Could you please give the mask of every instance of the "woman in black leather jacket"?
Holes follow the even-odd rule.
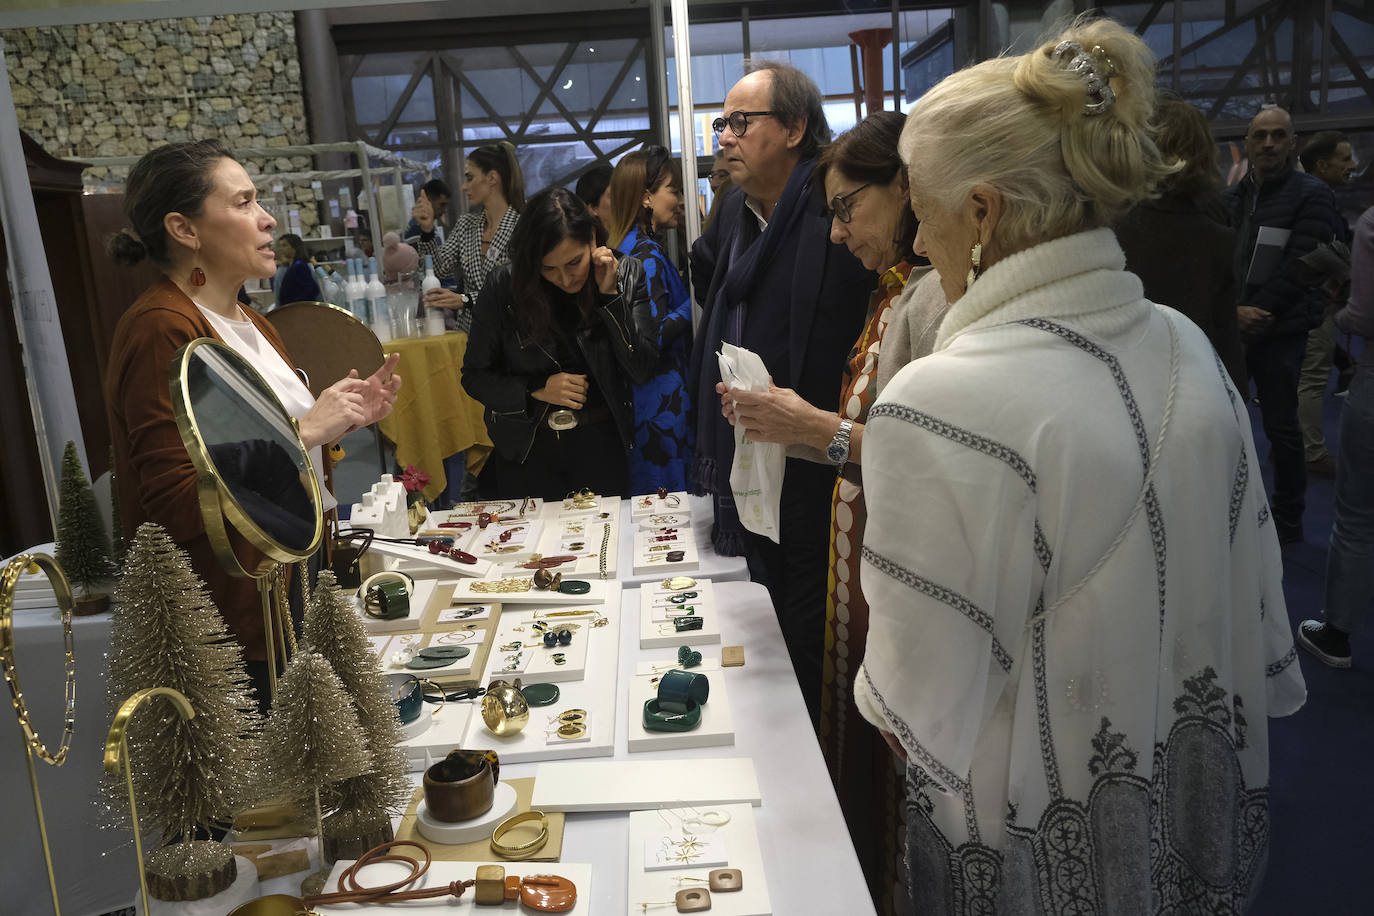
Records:
[[[480,490],[486,497],[534,496],[559,500],[571,490],[587,487],[602,495],[628,495],[629,454],[633,441],[632,386],[646,381],[654,372],[659,358],[643,266],[631,256],[619,260],[604,244],[603,230],[578,197],[560,187],[540,192],[527,203],[509,243],[510,263],[490,275],[477,301],[463,369],[463,385],[470,395],[484,405],[486,424],[495,449],[482,473]]]

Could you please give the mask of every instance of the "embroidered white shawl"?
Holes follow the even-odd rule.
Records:
[[[905,366],[883,390],[865,426],[864,480],[868,517],[861,576],[872,611],[865,661],[853,677],[856,700],[867,719],[898,736],[911,761],[912,879],[923,912],[1095,912],[1111,903],[1125,912],[1237,912],[1259,882],[1267,844],[1268,716],[1291,714],[1306,699],[1282,595],[1280,558],[1243,405],[1203,334],[1177,312],[1146,302],[1110,230],[1096,230],[1046,243],[1006,258],[986,271],[944,318],[933,355]],[[1144,505],[1109,559],[1064,605],[1037,619],[1080,582],[1122,531],[1139,496],[1170,386],[1172,321],[1179,370],[1171,419]]]

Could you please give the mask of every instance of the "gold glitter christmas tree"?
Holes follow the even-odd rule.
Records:
[[[110,542],[91,487],[78,456],[74,442],[69,441],[64,452],[60,486],[60,499],[56,551],[56,558],[73,584],[77,586],[83,595],[90,596],[95,587],[114,579],[116,572],[111,556]]]
[[[328,793],[330,805],[338,810],[324,819],[325,859],[356,858],[370,848],[392,838],[390,812],[402,810],[411,795],[406,756],[399,746],[402,737],[397,710],[385,675],[367,637],[366,630],[350,598],[341,591],[331,570],[322,570],[305,612],[305,642],[328,661],[352,700],[374,764],[369,772],[343,780]]]
[[[117,589],[109,658],[108,700],[111,715],[136,691],[151,687],[172,687],[184,695],[197,713],[185,720],[165,703],[150,703],[140,708],[128,726],[129,763],[144,833],[159,835],[162,842],[183,841],[149,856],[149,877],[153,879],[159,863],[176,865],[167,879],[197,888],[186,893],[211,893],[220,880],[198,885],[195,877],[216,871],[232,880],[232,854],[220,843],[189,844],[206,835],[256,799],[255,782],[260,768],[252,735],[259,721],[243,663],[241,647],[231,638],[221,616],[186,557],[161,527],[151,522],[141,525],[129,549]],[[108,807],[116,822],[128,826],[128,804],[122,780],[106,782]]]

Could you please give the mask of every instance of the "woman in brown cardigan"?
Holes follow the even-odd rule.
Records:
[[[122,317],[115,333],[105,384],[114,456],[114,470],[126,539],[145,521],[158,522],[190,556],[193,568],[206,583],[231,632],[242,645],[255,684],[265,684],[266,653],[261,606],[254,580],[230,576],[214,555],[205,530],[197,497],[196,473],[176,426],[170,399],[169,370],[175,351],[193,339],[209,337],[228,344],[252,363],[299,422],[301,437],[319,472],[325,467],[324,447],[388,414],[400,384],[394,355],[372,376],[363,380],[355,370],[314,399],[296,373],[282,341],[270,323],[238,303],[237,292],[249,277],[270,277],[275,269],[272,231],[276,222],[257,202],[254,185],[245,170],[217,140],[164,145],[144,156],[132,169],[126,186],[125,213],[132,227],[112,237],[109,252],[119,262],[132,265],[147,257],[164,270],[165,277],[147,289]],[[241,562],[254,565],[263,558],[241,541],[235,544]],[[322,485],[326,510],[335,502]]]

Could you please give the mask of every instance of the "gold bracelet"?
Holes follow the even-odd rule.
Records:
[[[0,667],[12,697],[12,703],[28,746],[43,762],[58,767],[64,763],[72,741],[75,711],[75,671],[72,620],[73,601],[70,586],[65,574],[53,558],[44,554],[18,555],[0,573]],[[21,575],[31,563],[35,563],[46,573],[52,584],[63,628],[65,667],[65,718],[63,734],[57,751],[53,753],[44,745],[33,726],[23,695],[15,667],[13,633],[13,608],[14,590]]]
[[[508,818],[496,827],[490,840],[490,848],[495,854],[508,859],[524,859],[532,856],[545,846],[548,840],[548,826],[547,817],[542,811],[530,810]],[[519,824],[535,821],[539,822],[540,828],[535,838],[522,844],[508,845],[501,843],[502,838]]]

